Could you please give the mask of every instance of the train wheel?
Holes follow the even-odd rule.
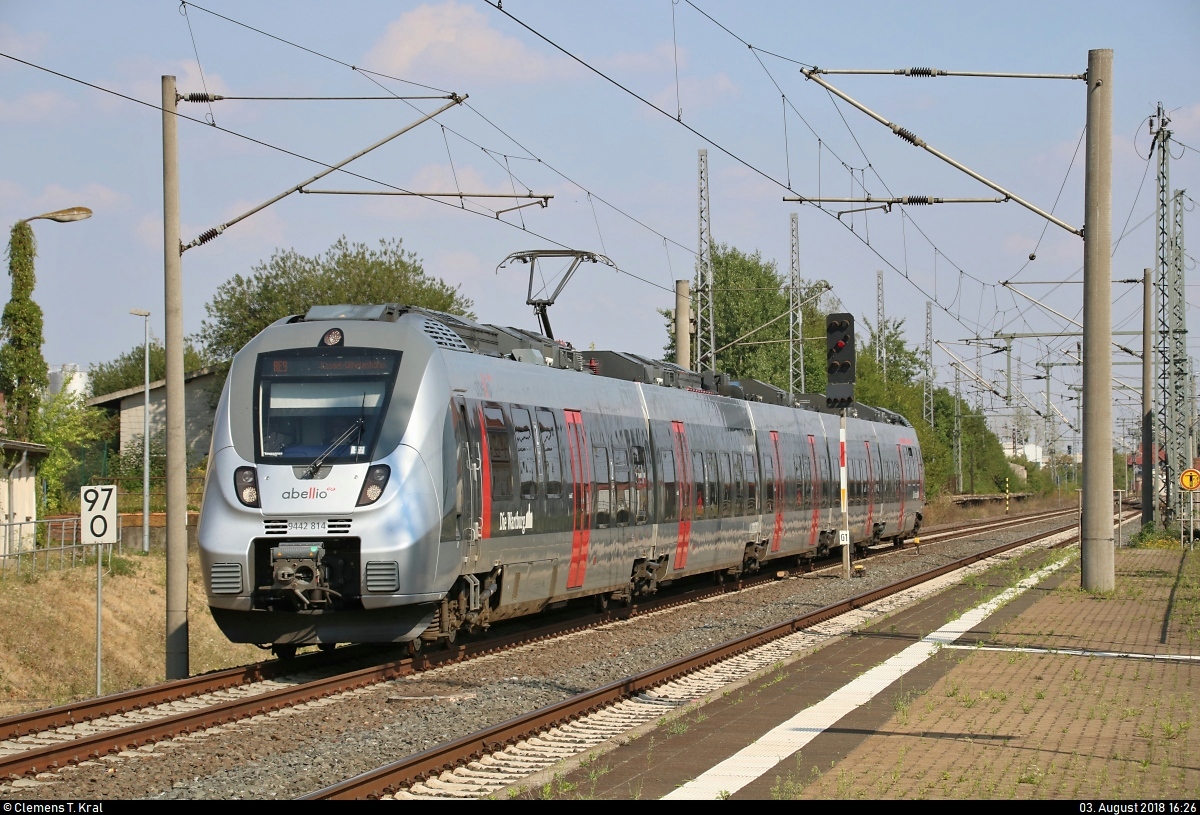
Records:
[[[607,611],[609,604],[609,598],[607,594],[600,594],[595,597],[595,608],[597,612],[603,612]]]
[[[318,650],[322,652],[331,652],[337,647],[337,643],[322,643],[318,645]]]
[[[419,637],[406,644],[409,656],[415,658],[420,651],[422,646],[422,641]]]
[[[272,647],[273,652],[277,658],[283,661],[292,660],[296,655],[298,647],[294,644],[277,644]]]

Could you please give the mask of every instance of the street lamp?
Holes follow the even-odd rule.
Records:
[[[46,219],[61,223],[77,221],[86,219],[92,216],[92,210],[86,207],[77,206],[38,215],[23,220],[28,221],[40,219]]]
[[[149,321],[150,311],[132,308],[129,313],[144,318],[144,393],[143,416],[143,478],[142,549],[144,554],[150,551],[150,500],[149,496],[150,464],[150,424],[149,420],[150,404],[150,368],[149,345]]]

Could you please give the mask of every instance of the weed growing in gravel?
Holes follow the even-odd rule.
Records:
[[[670,721],[666,728],[667,732],[672,735],[683,735],[688,731],[689,727],[688,722],[681,716]]]

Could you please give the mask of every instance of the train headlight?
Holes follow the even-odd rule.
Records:
[[[356,505],[365,506],[373,504],[382,496],[390,475],[390,468],[386,465],[374,465],[369,468]]]
[[[344,339],[344,335],[341,329],[333,328],[326,332],[322,339],[322,343],[327,346],[337,346],[343,344]]]
[[[240,502],[247,507],[256,508],[260,507],[259,493],[255,467],[239,467],[234,472],[235,491]]]

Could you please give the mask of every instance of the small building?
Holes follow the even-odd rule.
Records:
[[[50,450],[46,445],[0,438],[0,451],[5,461],[13,462],[11,469],[5,470],[0,462],[0,476],[5,477],[0,489],[0,517],[4,528],[0,533],[0,549],[5,555],[35,549],[36,527],[37,511],[36,466],[49,454]]]
[[[190,458],[198,460],[208,454],[215,411],[217,375],[215,367],[206,367],[185,374],[186,439]],[[120,452],[124,455],[143,433],[144,409],[144,385],[139,385],[112,393],[95,396],[87,400],[86,405],[102,408],[112,415],[119,415],[119,436]],[[150,383],[150,438],[165,432],[166,383],[164,379]]]
[[[69,392],[78,396],[86,397],[89,381],[89,373],[85,370],[81,370],[78,364],[68,363],[57,366],[53,365],[48,367],[48,388],[51,395],[56,395],[66,388]]]

